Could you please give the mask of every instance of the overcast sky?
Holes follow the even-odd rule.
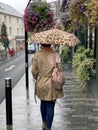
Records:
[[[24,10],[26,6],[29,1],[30,0],[0,0],[0,2],[5,3],[12,6],[14,8],[19,12],[23,14]],[[55,1],[57,0],[47,0],[47,2],[50,2]]]

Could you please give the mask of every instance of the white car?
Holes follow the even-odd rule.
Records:
[[[36,48],[34,44],[29,44],[28,47],[28,54],[32,54],[36,52]]]

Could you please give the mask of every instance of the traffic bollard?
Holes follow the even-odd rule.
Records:
[[[6,121],[7,125],[12,125],[12,82],[11,78],[6,78],[5,81],[5,87],[6,101]]]

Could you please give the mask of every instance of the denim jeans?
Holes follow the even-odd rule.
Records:
[[[40,109],[43,123],[44,122],[46,122],[46,126],[47,128],[51,128],[54,115],[54,111],[55,103],[54,101],[45,101],[41,100]]]

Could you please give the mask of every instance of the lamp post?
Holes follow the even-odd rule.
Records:
[[[29,87],[29,83],[28,72],[28,48],[27,50],[28,46],[28,33],[25,28],[25,68],[26,78],[25,76],[26,80],[25,78],[26,84],[26,89],[30,88]],[[26,8],[27,8],[29,4],[31,1],[32,0],[29,0],[29,1]]]

